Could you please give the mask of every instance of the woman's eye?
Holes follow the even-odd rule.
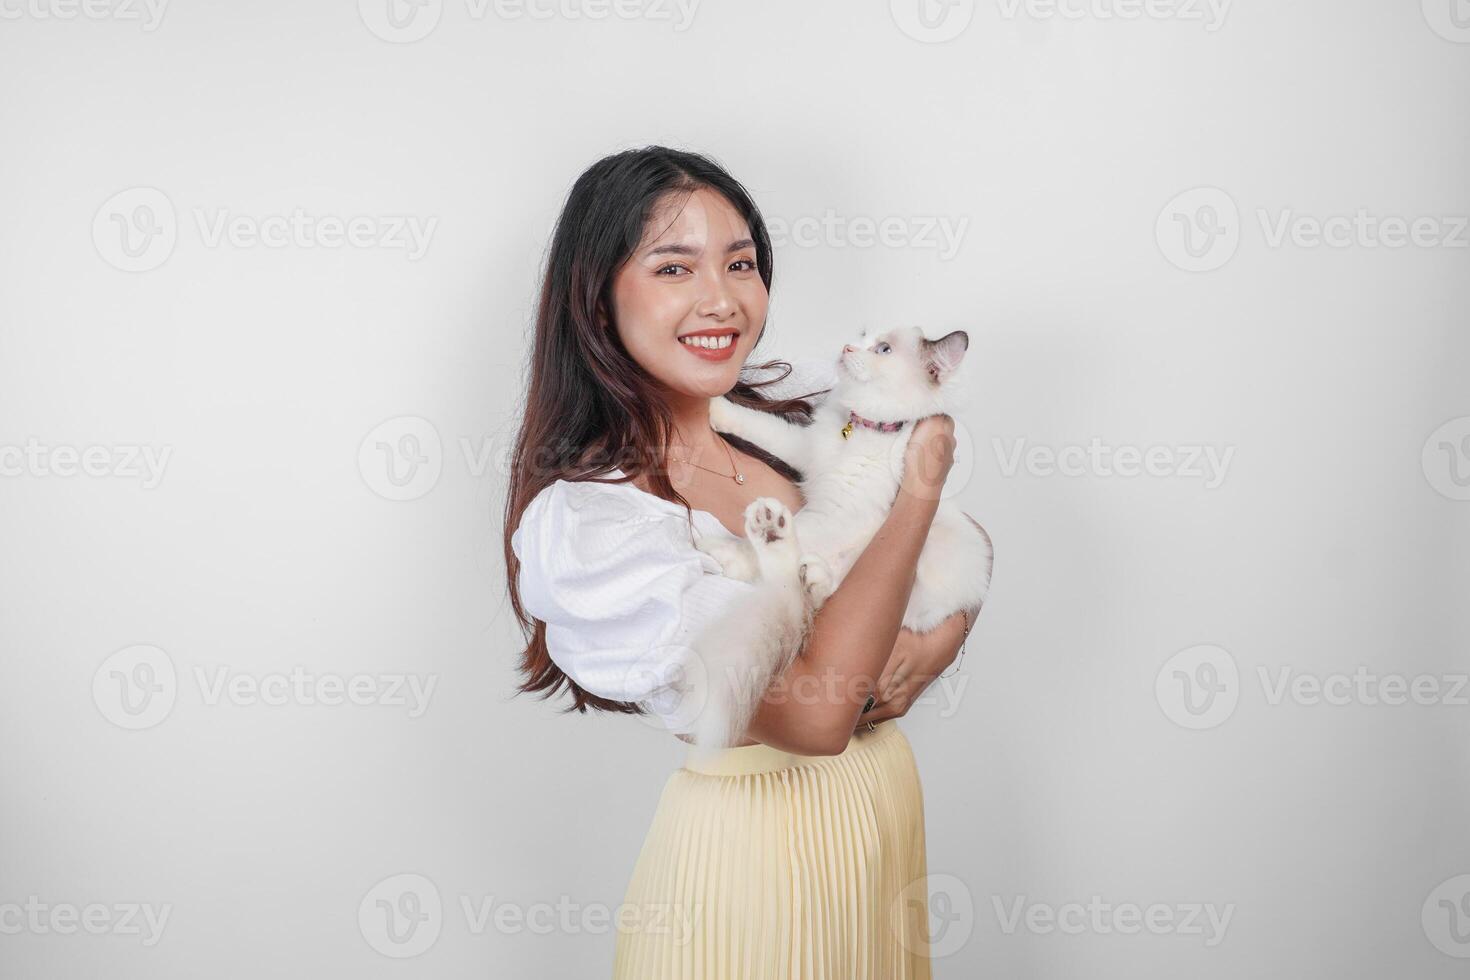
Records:
[[[656,274],[659,275],[664,275],[672,270],[678,271],[676,270],[688,271],[686,267],[678,264],[671,264],[659,269]]]
[[[731,264],[731,268],[735,268],[739,267],[741,271],[753,271],[756,267],[754,261],[749,259],[739,259]]]

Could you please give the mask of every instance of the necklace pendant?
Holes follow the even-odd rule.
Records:
[[[736,483],[741,485],[745,482],[743,474],[737,472],[734,479]]]
[[[841,429],[841,434],[844,439],[848,439],[854,427],[853,423],[850,421]]]

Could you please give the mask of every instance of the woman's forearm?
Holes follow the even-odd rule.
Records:
[[[886,519],[838,587],[817,612],[806,646],[788,671],[767,692],[748,729],[749,736],[773,747],[800,754],[837,754],[846,746],[868,695],[873,692],[895,644],[914,584],[915,570],[938,505],[938,499],[901,491]]]

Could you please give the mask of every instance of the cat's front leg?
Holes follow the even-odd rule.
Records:
[[[698,535],[694,542],[696,548],[712,556],[720,565],[724,576],[747,582],[756,582],[760,573],[755,551],[747,540],[709,535]]]
[[[734,435],[761,448],[799,470],[806,471],[809,467],[810,434],[805,431],[806,427],[789,422],[779,415],[738,405],[722,396],[710,400],[710,425],[716,431]]]
[[[810,605],[814,610],[820,608],[835,590],[835,576],[829,564],[821,556],[814,553],[807,553],[802,556],[799,563],[798,575]]]
[[[800,551],[796,536],[796,525],[792,514],[785,504],[775,498],[761,497],[748,504],[745,513],[746,539],[754,550],[762,580],[775,583],[789,583],[793,590],[799,585],[799,573]]]

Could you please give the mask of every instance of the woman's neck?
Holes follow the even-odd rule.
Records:
[[[675,429],[670,450],[679,460],[692,461],[705,466],[718,466],[708,460],[724,460],[724,444],[712,429],[710,423],[710,399],[706,397],[682,397],[671,402]]]

